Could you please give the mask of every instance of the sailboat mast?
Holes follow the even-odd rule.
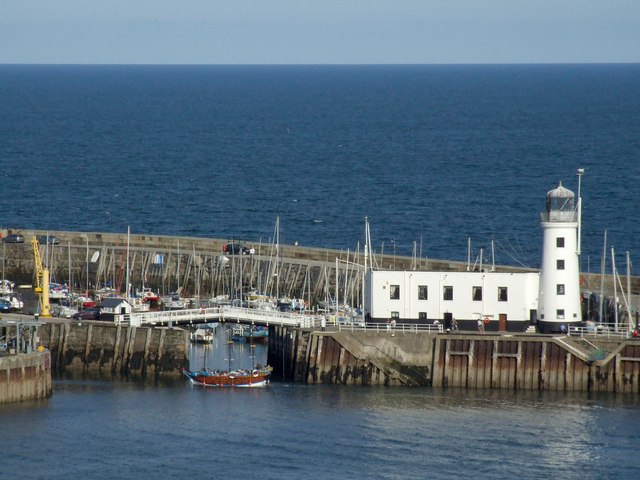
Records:
[[[368,217],[365,217],[365,238],[363,251],[364,257],[364,266],[362,276],[362,286],[361,284],[362,292],[361,310],[362,312],[362,322],[364,323],[366,318],[365,309],[365,290],[366,292],[365,281],[367,272],[369,252],[369,247],[370,243],[369,232]]]
[[[69,282],[69,295],[72,300],[73,297],[73,283],[72,279],[71,260],[71,253],[70,242],[68,242],[68,260]],[[4,258],[3,260],[3,281],[4,279]]]
[[[180,243],[178,239],[177,244],[177,270],[176,274],[177,280],[177,287],[176,291],[179,295],[181,293],[180,290]]]
[[[199,267],[196,261],[195,248],[195,243],[193,243],[192,246],[192,253],[193,263],[195,267],[194,270],[195,293],[197,300],[197,306],[201,305],[200,304],[200,300],[199,279]]]
[[[618,307],[617,288],[617,284],[616,280],[617,274],[616,269],[615,258],[614,247],[611,247],[612,270],[614,294],[614,315],[615,331],[619,330],[618,329]]]
[[[606,260],[607,231],[606,229],[604,233],[603,253],[601,259],[601,267],[600,286],[599,309],[599,321],[603,323],[604,295],[604,280]]]
[[[249,325],[250,331],[250,346],[251,366],[252,373],[255,367],[255,349],[254,351],[255,346],[253,342],[253,334],[254,330],[253,325]]]
[[[279,222],[280,224],[279,216],[277,216],[276,221],[276,260],[275,264],[276,270],[275,277],[276,275],[276,302],[279,298],[279,254],[280,232],[280,227]]]
[[[203,370],[207,369],[206,368],[206,361],[208,346],[209,345],[205,343],[204,347],[203,362]]]
[[[130,226],[128,226],[127,233],[126,267],[126,284],[125,289],[126,287],[125,299],[129,299],[129,274],[130,274],[129,270],[130,242]]]
[[[343,294],[343,301],[345,304],[345,314],[346,312],[346,308],[347,304],[353,305],[353,298],[348,299],[349,289],[349,275],[350,253],[348,248],[347,250],[347,261],[345,264],[344,285]]]
[[[628,322],[629,330],[632,330],[633,320],[632,322],[631,303],[631,268],[630,255],[628,251],[626,253],[626,264],[627,296],[627,300],[626,304],[627,308]]]
[[[339,295],[338,286],[339,281],[338,280],[338,259],[336,256],[335,265],[335,307],[336,315],[337,317],[338,307],[338,299]]]

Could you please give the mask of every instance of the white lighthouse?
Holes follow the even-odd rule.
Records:
[[[561,332],[567,331],[569,327],[582,322],[579,277],[579,262],[580,244],[579,240],[580,208],[580,198],[576,206],[575,194],[560,183],[558,187],[548,192],[546,198],[546,211],[541,214],[541,224],[543,231],[543,248],[538,301],[538,330],[543,333]]]

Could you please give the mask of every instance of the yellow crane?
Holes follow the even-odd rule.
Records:
[[[38,294],[40,309],[39,316],[42,318],[51,318],[49,296],[49,273],[48,269],[43,267],[39,251],[38,242],[36,237],[32,237],[32,241],[36,278],[36,286],[34,290]]]

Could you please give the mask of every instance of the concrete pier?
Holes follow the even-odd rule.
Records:
[[[275,367],[274,378],[310,384],[345,384],[423,386],[501,389],[640,393],[640,340],[602,338],[585,341],[579,337],[540,335],[525,335],[440,334],[421,332],[397,333],[363,331],[313,331],[272,325],[269,340],[269,363]]]
[[[26,354],[0,356],[0,404],[46,398],[52,395],[51,364],[50,351],[45,351]]]

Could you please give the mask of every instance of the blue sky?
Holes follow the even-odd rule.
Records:
[[[505,63],[640,62],[640,0],[285,0],[0,0],[0,63],[81,63],[229,64]]]

